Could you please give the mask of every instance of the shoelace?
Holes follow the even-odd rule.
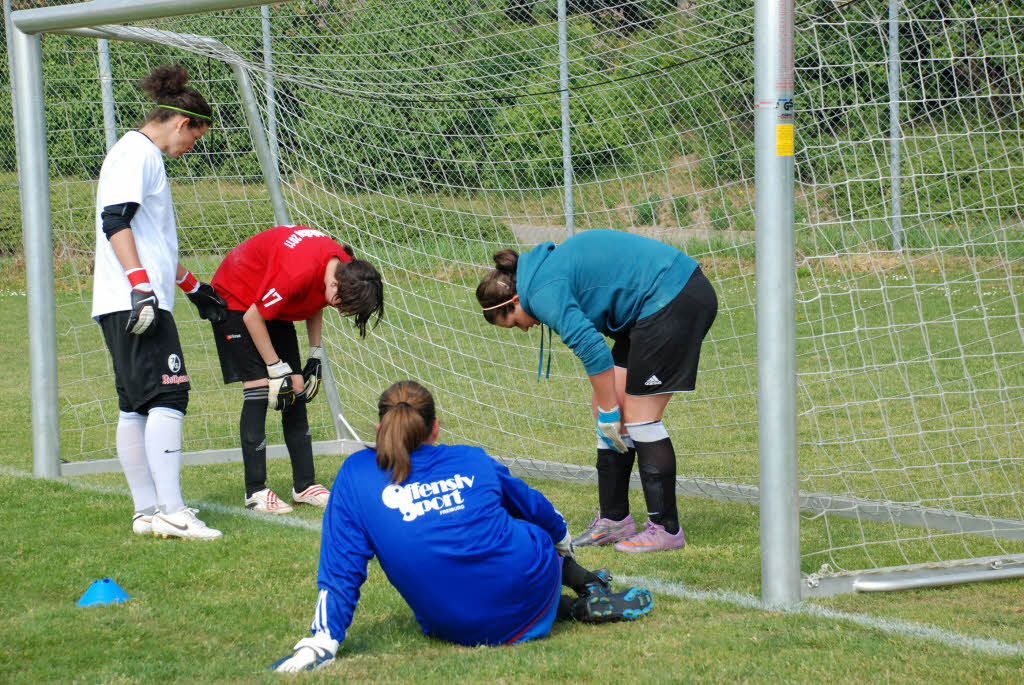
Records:
[[[656,536],[655,524],[649,521],[645,522],[645,528],[637,534],[635,539],[640,539],[645,540],[652,537]]]

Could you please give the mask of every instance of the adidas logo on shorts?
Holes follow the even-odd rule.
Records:
[[[645,381],[645,386],[652,386],[659,385],[662,383],[655,374],[653,375]]]

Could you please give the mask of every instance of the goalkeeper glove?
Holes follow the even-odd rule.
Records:
[[[321,632],[311,637],[301,639],[295,646],[292,653],[275,662],[268,669],[272,671],[288,673],[317,670],[331,663],[334,659],[339,646],[339,642],[328,637]]]
[[[303,378],[304,388],[301,394],[306,402],[312,401],[319,391],[322,381],[322,366],[323,348],[320,346],[311,346],[309,352],[309,357],[303,369]]]
[[[267,366],[269,382],[269,396],[273,403],[272,409],[286,411],[295,402],[296,396],[291,379],[292,369],[286,362],[279,360],[273,364]]]
[[[618,405],[608,412],[598,407],[597,430],[598,435],[609,448],[619,453],[625,453],[629,450],[621,438],[621,415]]]
[[[555,548],[559,555],[575,559],[574,548],[571,535],[567,532],[563,539],[555,544]]]
[[[158,299],[154,292],[147,273],[144,268],[137,268],[125,272],[132,287],[131,294],[131,313],[126,325],[126,331],[132,334],[148,336],[153,334],[156,328],[155,324],[157,319]]]
[[[197,308],[201,317],[215,324],[223,323],[226,319],[227,303],[209,284],[199,281],[189,271],[177,284]]]

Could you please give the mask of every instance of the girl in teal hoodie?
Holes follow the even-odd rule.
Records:
[[[480,283],[475,293],[488,323],[525,330],[542,323],[555,331],[580,359],[593,387],[592,406],[598,434],[597,463],[600,511],[586,531],[572,542],[578,546],[615,544],[617,551],[644,552],[683,548],[685,542],[675,503],[676,455],[661,418],[672,393],[694,391],[702,342],[716,317],[718,307],[716,293],[695,260],[675,248],[652,239],[614,230],[591,230],[573,236],[558,246],[548,241],[521,255],[511,249],[494,253],[495,267]],[[638,533],[629,511],[628,488],[633,463],[637,460],[650,520]],[[604,336],[612,339],[610,350]]]

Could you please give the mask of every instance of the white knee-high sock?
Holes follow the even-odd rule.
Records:
[[[157,495],[148,464],[145,443],[146,417],[134,412],[120,412],[116,435],[116,446],[119,459],[133,498],[136,513],[151,515],[157,511]]]
[[[161,511],[166,514],[172,514],[184,509],[184,504],[180,489],[180,476],[183,412],[165,407],[154,407],[149,412],[145,435],[146,452]]]

